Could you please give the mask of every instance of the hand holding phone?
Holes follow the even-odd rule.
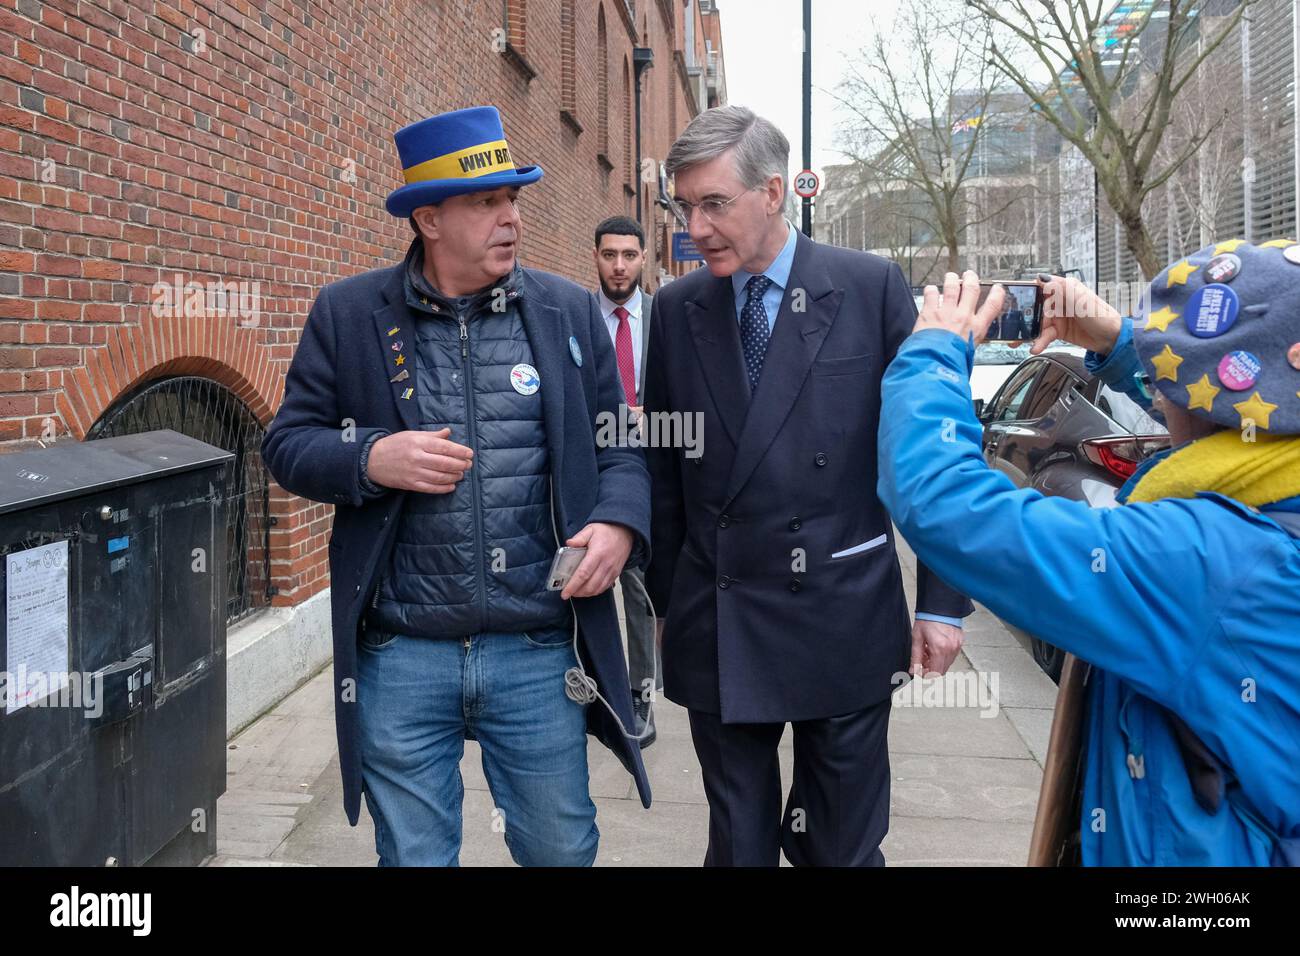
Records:
[[[562,590],[569,581],[580,565],[587,554],[587,547],[561,547],[557,551],[547,579],[547,589],[554,591]]]
[[[1061,339],[1104,356],[1113,350],[1122,328],[1123,318],[1119,312],[1077,279],[1040,274],[1044,298],[1043,327],[1031,350],[1032,354],[1039,354],[1054,340]]]
[[[971,269],[960,276],[952,272],[946,274],[942,290],[934,285],[926,285],[913,331],[918,333],[934,329],[947,331],[968,342],[975,336],[981,342],[987,337],[996,338],[1004,329],[999,326],[990,337],[990,328],[1006,309],[1008,296],[1003,283],[985,283],[983,289],[977,274]]]
[[[976,306],[977,312],[984,304],[993,285],[1001,285],[1004,290],[1002,311],[991,323],[982,341],[991,342],[1025,342],[1035,340],[1041,333],[1043,317],[1043,288],[1037,281],[988,280],[980,282],[980,296]]]

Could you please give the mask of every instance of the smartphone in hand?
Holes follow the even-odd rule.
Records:
[[[585,557],[588,549],[584,547],[569,547],[565,546],[558,549],[547,579],[547,590],[562,591]]]
[[[976,309],[982,307],[993,285],[1003,285],[1004,297],[1002,312],[991,323],[983,341],[1031,341],[1037,338],[1042,329],[1043,289],[1039,283],[1032,281],[992,280],[980,282],[981,292]]]

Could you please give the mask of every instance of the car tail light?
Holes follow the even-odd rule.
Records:
[[[1141,462],[1154,453],[1168,446],[1169,440],[1167,436],[1128,436],[1084,440],[1080,445],[1087,458],[1095,464],[1104,468],[1121,481],[1132,476]]]

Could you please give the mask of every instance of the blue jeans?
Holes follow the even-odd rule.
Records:
[[[502,830],[513,859],[522,866],[589,866],[595,858],[599,836],[588,781],[585,707],[569,699],[564,692],[564,672],[576,663],[569,629],[522,633],[483,633],[462,639],[438,639],[365,631],[358,645],[358,698],[363,791],[375,828],[379,866],[456,866],[461,845],[463,784],[459,766],[466,738],[480,741],[483,768],[495,806],[491,818],[475,824]]]

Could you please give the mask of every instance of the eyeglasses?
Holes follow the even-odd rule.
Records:
[[[694,203],[673,199],[669,203],[670,210],[679,223],[685,228],[689,228],[691,217],[695,210],[699,209],[707,220],[712,223],[724,218],[730,210],[730,205],[746,193],[762,187],[752,187],[726,200],[706,199],[699,203]]]

